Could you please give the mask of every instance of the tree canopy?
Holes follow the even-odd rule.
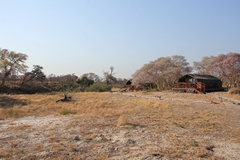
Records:
[[[230,85],[239,86],[240,84],[240,55],[239,53],[235,53],[231,52],[227,54],[221,54],[215,57],[213,56],[207,57],[203,57],[202,61],[198,62],[194,62],[194,69],[200,74],[209,74],[220,78]]]
[[[88,87],[93,84],[94,84],[94,81],[93,80],[86,77],[87,76],[82,76],[82,77],[76,80],[76,82],[84,88]]]
[[[167,57],[161,57],[144,65],[143,66],[143,67],[136,71],[133,75],[133,84],[150,83],[155,83],[160,90],[165,89],[169,87],[179,78],[185,74],[189,73],[192,71],[192,67],[190,67],[188,62],[186,61],[185,57],[178,55],[173,55],[175,56]]]
[[[94,73],[86,73],[81,76],[82,77],[87,77],[89,79],[93,80],[95,82],[100,82],[101,80],[101,78],[97,75]]]
[[[33,68],[34,69],[30,72],[25,73],[25,74],[22,81],[21,86],[21,87],[26,83],[34,79],[35,79],[42,82],[43,81],[46,79],[46,75],[44,74],[42,70],[43,68],[43,67],[38,65],[34,65]]]
[[[144,85],[153,84],[160,90],[167,89],[171,88],[174,83],[181,77],[194,71],[195,73],[207,75],[212,75],[217,77],[223,80],[223,84],[231,86],[240,86],[240,53],[231,52],[227,54],[222,54],[215,56],[203,57],[201,61],[197,62],[193,62],[193,66],[189,65],[184,56],[179,55],[175,55],[166,57],[160,57],[155,60],[149,62],[145,64],[132,75],[132,84],[135,85],[143,84]],[[43,82],[47,78],[46,86],[50,88],[56,88],[57,91],[66,90],[66,88],[70,88],[72,90],[80,86],[80,89],[83,90],[90,87],[94,82],[110,84],[113,86],[117,87],[125,85],[126,79],[116,78],[114,71],[114,67],[111,66],[109,71],[103,71],[103,77],[100,77],[93,72],[83,74],[80,79],[74,74],[70,74],[58,76],[52,74],[47,77],[43,72],[43,67],[38,65],[34,65],[32,71],[28,72],[27,71],[28,66],[25,64],[28,57],[27,55],[22,53],[18,53],[4,49],[0,49],[0,67],[1,87],[6,89],[5,82],[7,80],[16,86],[13,81],[17,82],[17,86],[23,87],[22,86],[30,81],[34,80]],[[32,85],[33,84],[38,84],[33,81]],[[97,86],[96,84],[92,89]]]
[[[3,75],[2,81],[1,85],[4,85],[5,83],[6,78],[12,74],[18,75],[16,74],[20,73],[25,73],[28,67],[29,66],[25,65],[25,61],[26,61],[28,56],[25,54],[21,53],[17,53],[13,51],[10,51],[6,49],[0,49],[0,57],[1,59],[0,64],[0,68]]]

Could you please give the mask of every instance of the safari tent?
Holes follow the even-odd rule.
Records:
[[[198,93],[202,93],[214,91],[219,91],[223,90],[222,86],[222,82],[219,78],[209,75],[192,74],[188,74],[182,77],[178,80],[178,83],[174,84],[175,85],[171,88],[174,90],[184,91],[188,92],[193,91]]]

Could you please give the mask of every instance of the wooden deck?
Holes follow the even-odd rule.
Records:
[[[202,94],[206,93],[205,92],[205,84],[200,82],[196,83],[178,83],[173,85],[172,90],[179,91],[190,92],[194,92]]]

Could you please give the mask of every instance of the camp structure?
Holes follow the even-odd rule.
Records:
[[[179,79],[177,83],[173,85],[172,90],[176,91],[189,92],[204,93],[214,91],[219,91],[223,90],[222,85],[222,81],[216,77],[209,75],[191,74],[187,74]]]
[[[126,83],[125,85],[129,86],[132,85],[132,79],[129,79]]]

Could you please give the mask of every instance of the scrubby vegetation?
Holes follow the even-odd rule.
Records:
[[[112,87],[118,87],[120,88],[124,86],[128,80],[115,77],[114,67],[110,66],[110,71],[103,71],[103,78],[93,73],[85,73],[78,77],[74,74],[72,74],[57,76],[53,74],[46,76],[43,71],[43,67],[39,65],[34,65],[32,71],[28,72],[27,69],[28,67],[25,63],[28,57],[26,54],[13,52],[6,49],[0,49],[0,58],[1,56],[0,67],[1,70],[0,77],[2,81],[0,88],[0,93],[36,93],[59,92],[82,92],[86,91],[97,92],[101,92],[110,91]],[[176,55],[169,57],[160,57],[155,60],[145,64],[132,75],[132,85],[140,85],[145,88],[158,91],[171,89],[172,85],[177,82],[179,78],[186,74],[191,73],[193,70],[200,74],[206,74],[215,76],[223,80],[224,87],[240,87],[240,82],[239,77],[240,69],[239,65],[240,57],[240,53],[229,53],[225,55],[221,54],[218,56],[203,57],[202,61],[192,63],[195,65],[190,66],[184,56]],[[149,85],[153,86],[155,87],[145,87]]]
[[[62,109],[64,110],[60,111],[60,114],[63,115],[71,114],[75,114],[75,112],[71,110],[67,109]]]
[[[96,83],[86,88],[85,91],[94,92],[104,92],[111,91],[112,87],[111,85],[99,83]]]

